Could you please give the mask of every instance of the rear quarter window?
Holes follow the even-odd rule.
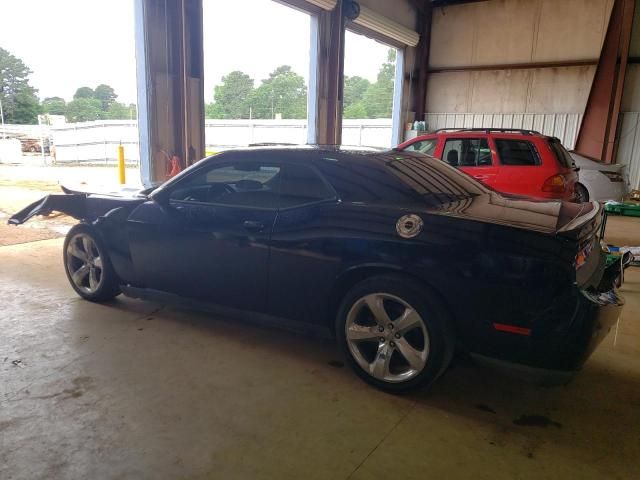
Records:
[[[560,165],[565,168],[574,168],[574,163],[573,159],[569,153],[559,141],[555,139],[551,139],[549,142],[549,146],[557,159]]]
[[[523,140],[499,139],[495,139],[496,148],[501,164],[509,166],[535,166],[541,164],[539,155],[533,143]]]

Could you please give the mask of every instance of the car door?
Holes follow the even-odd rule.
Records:
[[[445,140],[441,159],[470,175],[479,181],[491,187],[494,187],[498,173],[498,168],[495,162],[493,153],[487,138],[485,137],[448,137]]]
[[[228,163],[215,163],[209,168],[201,168],[169,188],[164,201],[147,202],[136,210],[129,219],[131,254],[136,273],[143,286],[173,293],[203,301],[246,310],[261,311],[265,309],[270,235],[277,214],[279,194],[278,190],[280,165],[255,161],[237,161]]]
[[[292,164],[283,165],[281,183],[282,205],[275,223],[272,235],[269,274],[269,297],[268,301],[269,313],[279,317],[312,323],[317,320],[326,310],[326,300],[333,285],[341,264],[337,259],[341,244],[332,240],[336,230],[334,216],[339,204],[337,195],[331,186],[312,165]]]
[[[493,139],[500,166],[500,170],[496,184],[496,189],[503,192],[537,197],[541,196],[543,185],[546,179],[558,173],[557,164],[547,166],[543,165],[540,155],[536,147],[531,141],[517,138],[504,138],[496,137]]]

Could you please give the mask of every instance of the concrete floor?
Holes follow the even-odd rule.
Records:
[[[628,304],[616,334],[611,334],[588,362],[583,372],[567,387],[541,388],[462,362],[452,369],[429,391],[400,397],[388,395],[368,387],[343,366],[332,343],[124,298],[103,306],[78,299],[66,282],[61,263],[61,238],[0,248],[0,479],[177,478],[206,479],[426,479],[544,479],[640,479],[640,268],[630,269],[624,291]],[[640,244],[640,219],[612,218],[609,224],[610,238],[620,244]],[[537,415],[528,421],[521,422],[523,415]]]

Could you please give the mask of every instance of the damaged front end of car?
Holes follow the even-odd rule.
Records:
[[[47,216],[54,212],[63,213],[79,220],[87,219],[87,194],[50,194],[24,208],[9,218],[8,224],[13,225],[20,225],[37,215]]]
[[[7,223],[11,225],[20,225],[37,215],[48,216],[55,212],[65,214],[78,220],[90,223],[105,215],[110,211],[122,207],[128,207],[127,211],[146,200],[146,196],[138,192],[132,196],[106,195],[74,191],[62,187],[65,193],[48,195],[24,208],[10,217]]]

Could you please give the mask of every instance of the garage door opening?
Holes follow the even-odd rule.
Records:
[[[399,118],[399,111],[396,113],[401,88],[396,89],[396,79],[398,67],[401,71],[402,50],[354,32],[347,30],[345,39],[342,145],[389,147],[393,144],[393,135],[394,115]]]
[[[307,142],[307,117],[310,34],[311,15],[270,0],[249,0],[244,2],[224,1],[206,1],[203,5],[204,24],[205,130],[206,151],[210,153],[232,147],[263,143],[303,144]],[[238,18],[242,18],[242,28],[238,28]]]

